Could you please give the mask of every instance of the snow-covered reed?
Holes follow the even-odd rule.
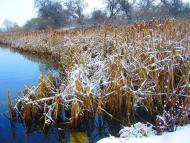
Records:
[[[97,114],[100,116],[105,114],[114,119],[116,114],[122,114],[125,118],[128,125],[133,124],[135,116],[138,116],[137,108],[141,108],[154,119],[156,127],[159,132],[172,129],[175,124],[184,124],[189,122],[190,88],[190,27],[187,21],[180,22],[174,19],[154,20],[126,26],[120,26],[104,25],[96,28],[76,29],[65,31],[55,31],[51,30],[47,32],[20,33],[21,36],[16,38],[17,33],[0,34],[1,42],[12,41],[13,46],[32,51],[48,53],[58,55],[60,67],[62,74],[61,81],[56,80],[49,75],[47,79],[42,75],[37,88],[27,88],[22,96],[17,103],[14,111],[19,113],[26,122],[31,122],[36,118],[43,119],[45,124],[50,124],[54,123],[61,118],[63,122],[70,122],[72,126],[76,126],[84,120],[93,117]],[[167,117],[174,117],[168,121]]]

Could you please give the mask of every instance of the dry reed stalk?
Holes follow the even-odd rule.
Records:
[[[127,124],[130,126],[132,122],[131,120],[132,110],[132,98],[133,94],[132,96],[131,92],[127,91],[126,96],[126,106],[125,104],[126,108],[125,106],[126,110],[127,120]]]
[[[40,99],[46,96],[49,96],[47,95],[48,91],[48,88],[47,88],[45,79],[44,75],[41,75],[39,80],[38,87],[38,99]]]
[[[153,97],[152,96],[148,96],[146,99],[146,107],[148,110],[148,111],[152,116],[154,112],[154,108]]]
[[[60,62],[65,78],[58,87],[54,86],[54,79],[49,75],[47,79],[42,76],[40,78],[37,93],[35,89],[33,94],[29,96],[31,90],[26,90],[24,94],[24,100],[27,104],[31,102],[40,108],[34,108],[32,112],[35,113],[39,110],[44,108],[44,111],[51,113],[50,116],[54,121],[61,114],[60,110],[71,109],[71,115],[67,116],[71,119],[74,126],[77,126],[81,117],[79,114],[84,112],[85,120],[88,120],[89,110],[96,112],[99,116],[103,115],[102,111],[108,111],[113,115],[126,110],[128,126],[133,123],[133,116],[135,112],[136,105],[145,105],[147,109],[154,117],[159,114],[163,114],[165,105],[169,108],[174,106],[174,103],[179,102],[189,107],[189,98],[183,98],[190,95],[189,86],[190,81],[189,74],[190,64],[188,63],[189,59],[189,46],[188,33],[190,30],[188,22],[180,23],[174,19],[158,20],[153,20],[128,26],[116,26],[106,25],[96,28],[78,29],[68,30],[61,33],[54,31],[49,31],[42,33],[31,33],[23,34],[26,39],[34,36],[39,38],[41,43],[34,44],[43,47],[40,49],[42,53],[47,49],[54,52],[60,56]],[[0,34],[1,38],[10,42],[12,40],[18,42],[19,40],[24,41],[16,36],[14,33],[8,33],[4,35]],[[54,36],[58,39],[54,44],[55,49],[48,47],[48,42],[47,33]],[[40,50],[34,46],[27,45],[23,45],[23,50],[30,50],[29,47],[34,51]],[[15,40],[9,38],[10,34]],[[32,100],[28,102],[27,97]],[[88,89],[92,89],[89,94]],[[180,95],[185,96],[180,98]],[[52,112],[52,107],[54,107]]]
[[[16,114],[16,112],[13,107],[10,97],[9,93],[8,95],[8,107],[9,111],[10,119],[11,122],[15,122],[17,117]]]
[[[64,104],[61,97],[59,96],[60,97],[55,97],[54,101],[53,101],[55,105],[54,110],[54,111],[53,115],[54,119],[58,119],[59,116],[60,118],[62,114],[64,109],[63,108],[63,104]]]
[[[77,101],[74,103],[72,103],[71,108],[71,121],[72,125],[76,127],[78,124],[78,119],[80,115],[79,115],[81,110],[80,107],[79,103]]]
[[[93,107],[92,105],[93,103],[92,99],[93,100],[92,96],[90,94],[86,96],[84,100],[85,100],[84,105],[84,118],[86,122],[88,121],[89,117],[89,113],[92,113],[92,111],[91,111]]]
[[[25,102],[23,105],[23,119],[26,124],[30,124],[32,120],[32,116],[31,109],[30,105],[27,105]]]

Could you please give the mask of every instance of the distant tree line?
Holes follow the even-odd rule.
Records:
[[[35,0],[35,7],[38,11],[38,15],[37,18],[33,18],[26,23],[23,27],[23,31],[29,31],[45,29],[54,28],[75,27],[93,25],[101,24],[107,22],[109,22],[117,24],[121,23],[126,24],[130,23],[134,21],[151,19],[153,17],[157,18],[166,17],[189,18],[190,14],[190,4],[181,0],[103,0],[105,7],[104,9],[95,9],[89,16],[85,15],[84,10],[88,7],[84,0],[44,0]]]
[[[19,29],[20,31],[20,29],[17,23],[12,21],[8,19],[5,19],[3,22],[3,24],[4,28],[0,28],[0,32],[9,31],[15,31]]]

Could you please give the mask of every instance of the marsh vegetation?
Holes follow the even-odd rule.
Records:
[[[89,125],[96,120],[101,125],[105,116],[110,122],[116,120],[123,125],[131,125],[140,120],[142,122],[151,122],[159,135],[164,131],[175,131],[175,126],[189,123],[190,90],[190,47],[189,23],[186,19],[182,22],[174,19],[164,19],[158,20],[154,19],[149,21],[125,26],[120,26],[104,25],[92,28],[77,29],[58,31],[53,30],[24,33],[4,33],[0,35],[1,43],[7,43],[19,51],[31,52],[37,55],[44,54],[55,56],[60,68],[60,76],[54,77],[50,74],[40,76],[37,87],[26,87],[14,106],[9,100],[10,116],[14,123],[18,120],[23,122],[29,126],[38,123],[43,126],[44,132],[50,127],[59,124],[76,128],[84,124]]]

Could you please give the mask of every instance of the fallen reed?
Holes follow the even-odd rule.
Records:
[[[37,88],[26,88],[14,108],[19,114],[16,116],[21,116],[25,122],[32,122],[35,118],[44,120],[44,125],[49,125],[54,124],[58,121],[70,123],[71,126],[77,126],[84,121],[95,117],[95,115],[102,116],[106,114],[112,119],[118,115],[122,115],[128,125],[133,124],[138,113],[138,109],[141,108],[154,119],[154,123],[159,133],[166,130],[171,131],[176,125],[189,123],[190,119],[190,33],[190,26],[188,21],[178,21],[174,19],[165,19],[157,20],[153,20],[126,26],[121,26],[103,25],[95,28],[77,29],[62,31],[45,31],[29,33],[12,33],[0,34],[1,43],[11,43],[22,49],[44,53],[48,52],[57,55],[59,64],[61,68],[62,76],[59,82],[50,75],[46,77],[42,75]],[[26,45],[26,43],[18,45],[20,41],[32,41]],[[13,37],[19,35],[15,40]],[[141,119],[146,120],[143,116]]]

